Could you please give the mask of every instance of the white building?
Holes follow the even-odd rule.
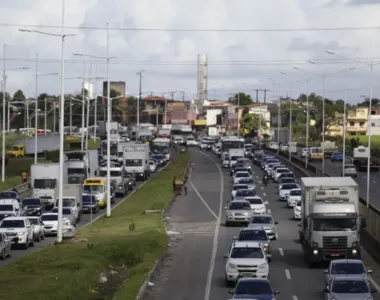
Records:
[[[259,106],[254,106],[250,107],[248,114],[257,114],[262,117],[261,118],[262,121],[265,122],[267,129],[261,129],[260,134],[261,137],[264,134],[272,135],[270,126],[271,114],[269,110],[267,105],[257,105]]]
[[[371,115],[370,126],[370,132],[371,136],[378,135],[380,135],[380,115]],[[367,131],[367,136],[368,134],[368,129]]]

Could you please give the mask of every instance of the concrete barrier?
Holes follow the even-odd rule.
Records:
[[[380,211],[375,207],[370,204],[367,208],[367,201],[361,197],[359,199],[360,203],[359,208],[360,214],[365,221],[367,226],[361,232],[361,243],[363,247],[369,253],[373,256],[373,258],[380,262]],[[322,172],[322,170],[308,163],[307,169],[305,169],[305,160],[292,156],[290,161],[289,158],[289,153],[277,152],[277,150],[269,149],[264,149],[268,152],[276,156],[285,162],[297,168],[299,172],[305,176],[310,177],[329,177],[331,176],[327,173]]]

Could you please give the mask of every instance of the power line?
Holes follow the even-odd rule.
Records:
[[[362,27],[331,27],[309,28],[248,28],[234,29],[228,28],[222,29],[212,28],[208,29],[184,28],[139,28],[117,27],[109,27],[108,29],[111,31],[134,31],[157,32],[227,32],[225,33],[234,32],[301,32],[334,31],[370,31],[379,30],[380,26],[364,26]],[[0,27],[16,27],[21,28],[25,27],[30,28],[61,29],[62,27],[58,25],[48,25],[26,24],[0,23]],[[65,26],[64,29],[89,30],[107,30],[107,27],[83,26]]]

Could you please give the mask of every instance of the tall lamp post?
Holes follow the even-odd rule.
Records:
[[[111,107],[110,88],[109,65],[111,59],[114,59],[118,57],[113,57],[109,56],[109,37],[108,22],[107,24],[107,56],[103,57],[104,56],[96,56],[88,54],[77,53],[73,54],[79,56],[84,56],[101,59],[105,59],[107,64],[107,125],[108,123],[107,130],[107,209],[106,216],[111,218],[111,187],[110,183],[111,181],[110,170],[111,166],[110,155],[110,138],[109,138],[111,134],[110,129],[110,124],[112,116],[111,115]]]
[[[368,209],[369,207],[370,201],[369,196],[370,198],[370,170],[371,148],[371,134],[372,114],[372,110],[373,88],[373,71],[374,63],[373,61],[369,62],[364,61],[353,58],[348,56],[342,55],[330,50],[326,50],[326,53],[333,55],[350,60],[366,65],[370,67],[370,91],[369,106],[368,127],[368,141],[369,155],[367,163],[367,178],[366,205]]]
[[[20,31],[27,32],[31,32],[38,33],[51,36],[60,37],[61,39],[61,82],[60,117],[60,150],[59,152],[60,172],[58,187],[59,185],[58,208],[58,219],[57,238],[57,242],[62,242],[62,210],[63,204],[62,200],[63,196],[63,177],[64,147],[64,95],[64,46],[65,38],[69,36],[75,36],[72,34],[64,34],[65,22],[65,0],[62,0],[62,16],[61,33],[52,33],[36,30],[24,29],[26,28],[20,29]]]

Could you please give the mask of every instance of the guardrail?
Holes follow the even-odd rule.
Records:
[[[360,214],[364,220],[365,218],[366,228],[361,231],[361,243],[364,248],[378,261],[380,261],[380,210],[375,207],[370,203],[367,208],[367,202],[364,198],[360,197],[359,200],[360,204],[359,209]],[[289,153],[279,152],[275,149],[264,149],[297,168],[300,172],[304,174],[308,177],[312,177],[313,175],[316,177],[332,177],[332,176],[313,165],[309,164],[307,165],[307,169],[305,169],[305,160],[303,159],[292,156],[289,161]]]
[[[24,193],[30,190],[30,182],[27,182],[13,187],[10,189],[7,190],[9,191],[13,191],[11,190],[15,191],[14,190],[19,194]]]

